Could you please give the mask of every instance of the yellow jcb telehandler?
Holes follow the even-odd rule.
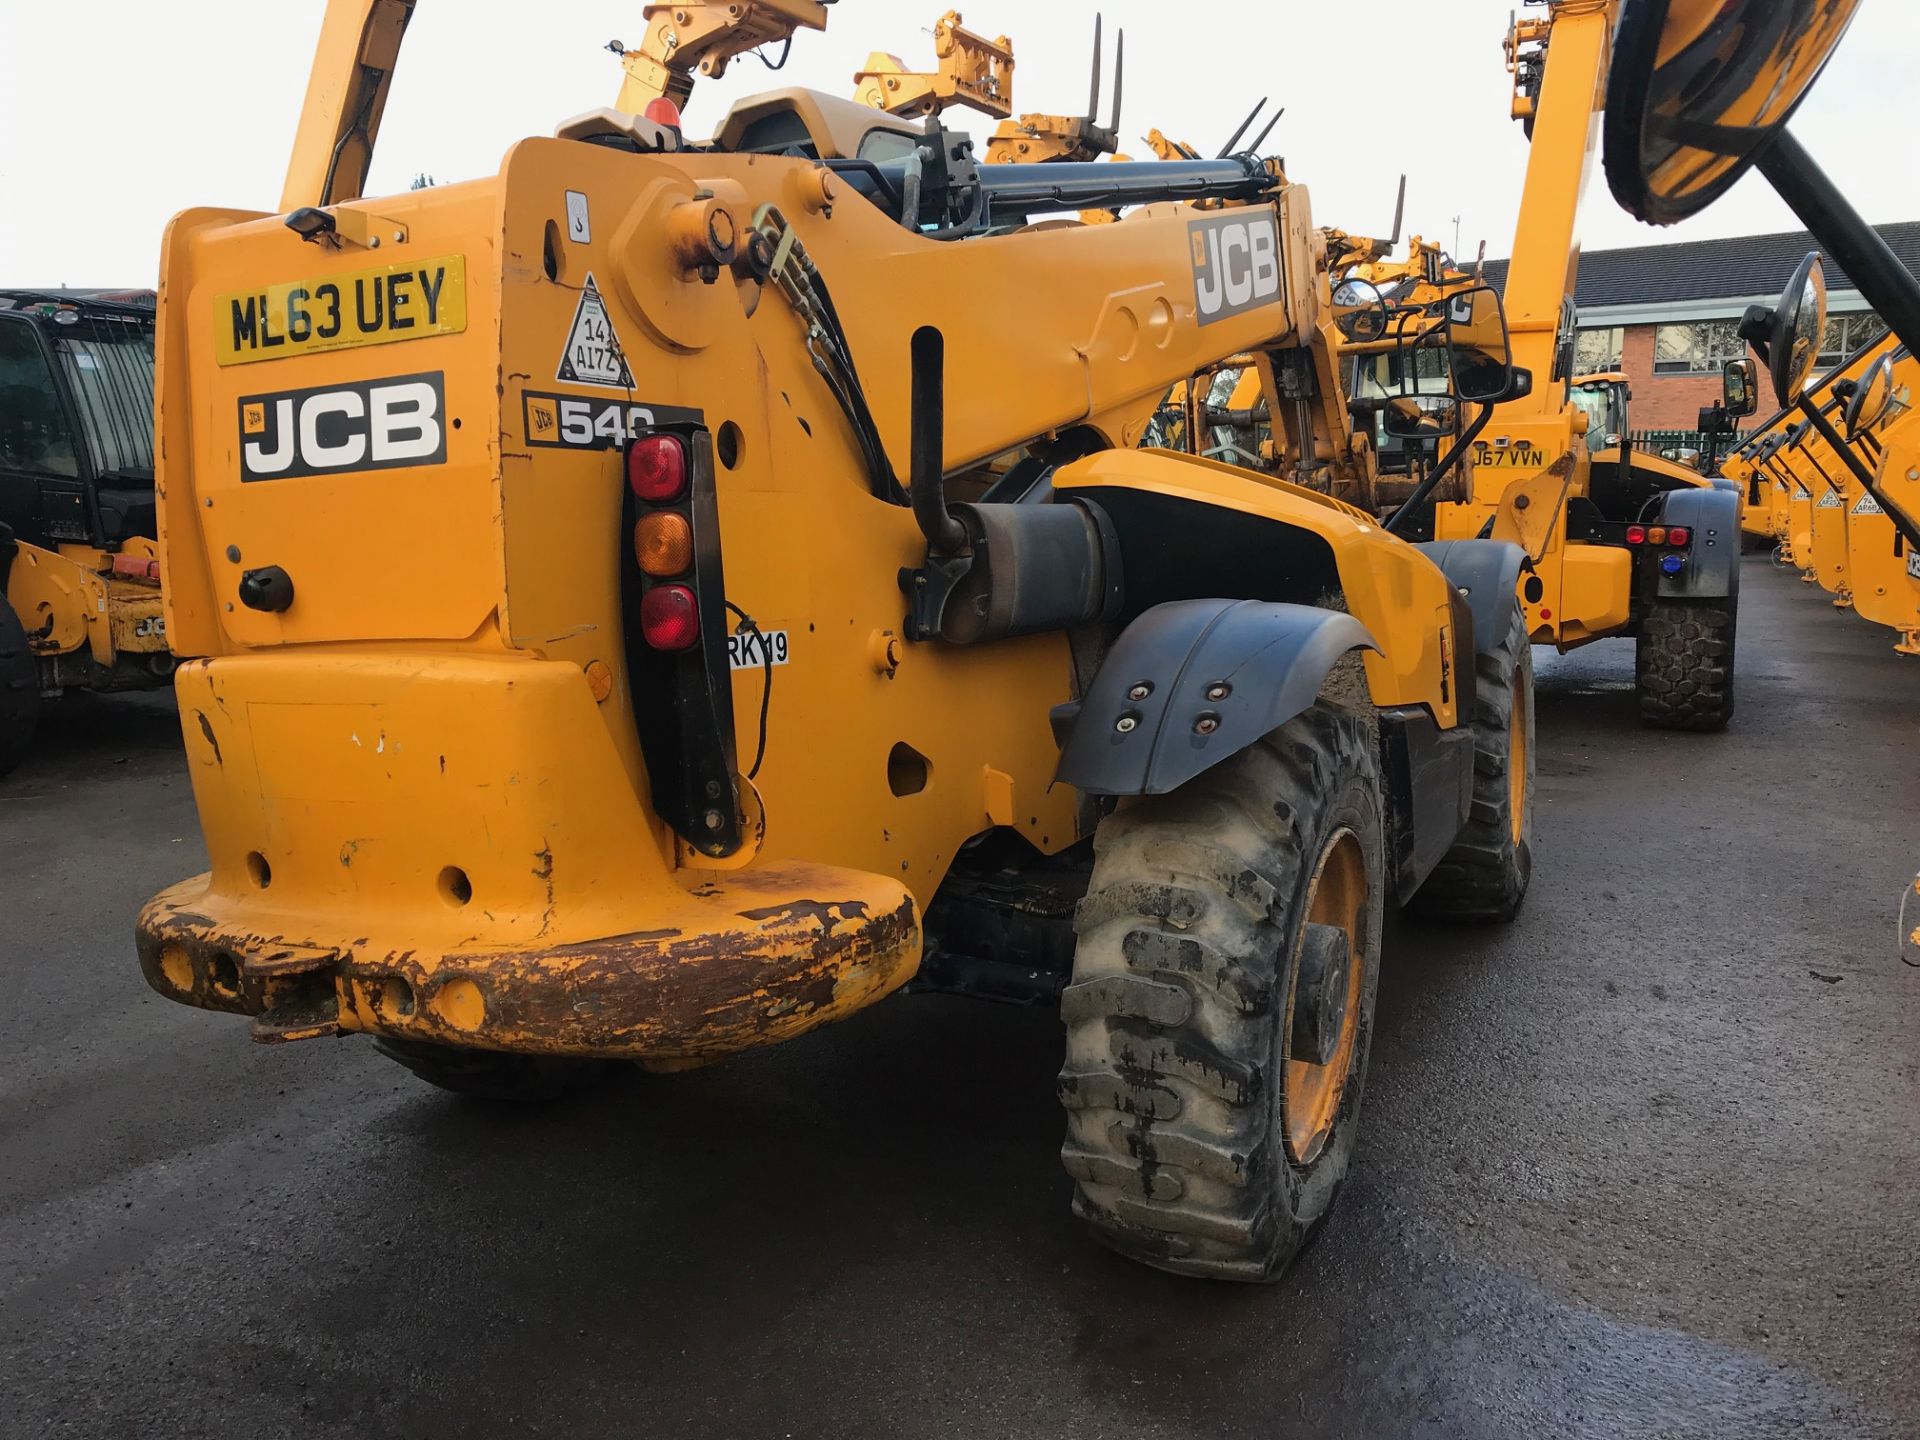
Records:
[[[1564,651],[1614,635],[1637,640],[1636,686],[1643,720],[1652,727],[1717,731],[1733,714],[1741,530],[1739,490],[1633,449],[1629,428],[1596,429],[1596,400],[1610,409],[1625,399],[1622,387],[1582,390],[1574,369],[1580,204],[1594,153],[1598,116],[1623,0],[1526,0],[1546,13],[1516,18],[1505,43],[1514,85],[1512,113],[1529,135],[1530,155],[1520,217],[1504,288],[1517,363],[1535,374],[1534,391],[1499,407],[1480,435],[1470,495],[1434,506],[1433,533],[1443,539],[1486,535],[1522,544],[1531,562],[1523,595],[1532,637]]]
[[[1503,921],[1520,907],[1531,871],[1532,676],[1511,545],[1475,541],[1428,551],[1384,534],[1372,514],[1271,476],[1132,446],[1170,386],[1233,353],[1335,382],[1307,192],[1262,159],[979,165],[964,134],[801,89],[739,100],[710,141],[689,142],[672,99],[731,52],[827,18],[809,3],[657,6],[621,103],[512,146],[497,175],[378,199],[360,193],[411,4],[333,0],[281,214],[186,210],[165,238],[159,378],[163,557],[183,731],[212,869],[156,896],[136,925],[146,979],[177,1002],[243,1015],[266,1043],[358,1032],[436,1085],[482,1095],[550,1095],[623,1060],[672,1071],[788,1039],[875,1003],[907,982],[1060,1005],[1068,1033],[1060,1083],[1076,1209],[1108,1245],[1194,1276],[1273,1280],[1326,1215],[1351,1163],[1388,905]],[[1515,384],[1496,296],[1481,290],[1423,339],[1468,391],[1493,397]],[[1093,206],[1127,210],[1115,225],[1056,220]],[[1307,455],[1344,437],[1288,432]]]

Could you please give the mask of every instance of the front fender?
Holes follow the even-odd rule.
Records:
[[[1739,492],[1710,488],[1672,492],[1664,498],[1658,523],[1671,527],[1684,525],[1693,531],[1686,565],[1677,576],[1658,575],[1659,598],[1702,599],[1730,597],[1738,594],[1741,541]]]
[[[1302,605],[1230,599],[1201,599],[1164,603],[1145,612],[1127,627],[1106,655],[1083,700],[1054,711],[1054,723],[1063,750],[1056,778],[1089,795],[1115,796],[1165,794],[1246,748],[1312,706],[1334,665],[1350,651],[1380,649],[1364,625],[1347,613]]]
[[[1473,645],[1475,655],[1487,655],[1504,641],[1519,603],[1518,587],[1522,571],[1530,567],[1526,553],[1519,545],[1488,540],[1455,540],[1422,543],[1418,547],[1442,571],[1451,586],[1461,594],[1473,616]]]

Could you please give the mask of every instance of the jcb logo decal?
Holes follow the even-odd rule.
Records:
[[[432,372],[365,383],[308,389],[242,398],[239,403],[242,481],[257,481],[440,464],[447,460],[443,372]]]
[[[1277,218],[1270,209],[1229,213],[1193,222],[1189,227],[1199,323],[1204,326],[1276,301],[1281,295],[1282,279]]]

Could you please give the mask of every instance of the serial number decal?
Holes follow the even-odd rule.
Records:
[[[1495,468],[1517,468],[1533,470],[1544,470],[1548,464],[1547,452],[1542,447],[1523,445],[1496,447],[1484,442],[1476,442],[1474,460],[1476,466]]]
[[[1837,492],[1828,490],[1817,503],[1815,508],[1821,510],[1836,510],[1844,508],[1843,502]]]
[[[1886,513],[1871,493],[1865,493],[1850,513],[1855,516],[1878,516]]]
[[[1906,567],[1908,576],[1916,580],[1920,580],[1920,550],[1909,549],[1906,559]]]
[[[216,357],[223,366],[463,332],[467,326],[465,258],[458,255],[303,280],[218,296],[214,303]]]
[[[786,631],[755,632],[749,631],[728,636],[728,654],[730,666],[732,670],[761,669],[769,663],[776,666],[788,664],[789,655],[789,637]]]
[[[1190,223],[1189,231],[1199,322],[1203,327],[1276,301],[1281,295],[1282,279],[1277,216],[1271,211],[1239,211]]]
[[[142,618],[136,622],[133,631],[134,638],[164,638],[166,633],[164,617],[156,616]]]
[[[630,391],[634,383],[626,355],[593,274],[589,271],[584,282],[555,378],[562,383],[593,384]]]
[[[247,482],[441,464],[447,460],[443,372],[432,372],[368,382],[242,397],[239,402],[242,481]]]
[[[699,424],[703,418],[700,410],[671,406],[638,404],[622,400],[528,392],[524,396],[525,437],[529,445],[597,450],[621,450],[631,436],[668,424]]]

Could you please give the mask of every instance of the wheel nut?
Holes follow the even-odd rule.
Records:
[[[1143,701],[1151,696],[1153,688],[1149,682],[1138,682],[1128,690],[1128,698],[1136,702]]]
[[[1206,691],[1206,699],[1216,702],[1223,701],[1231,695],[1231,686],[1222,682],[1210,685]]]
[[[1137,728],[1138,722],[1136,717],[1129,715],[1120,717],[1115,726],[1116,731],[1123,734],[1131,733]]]

